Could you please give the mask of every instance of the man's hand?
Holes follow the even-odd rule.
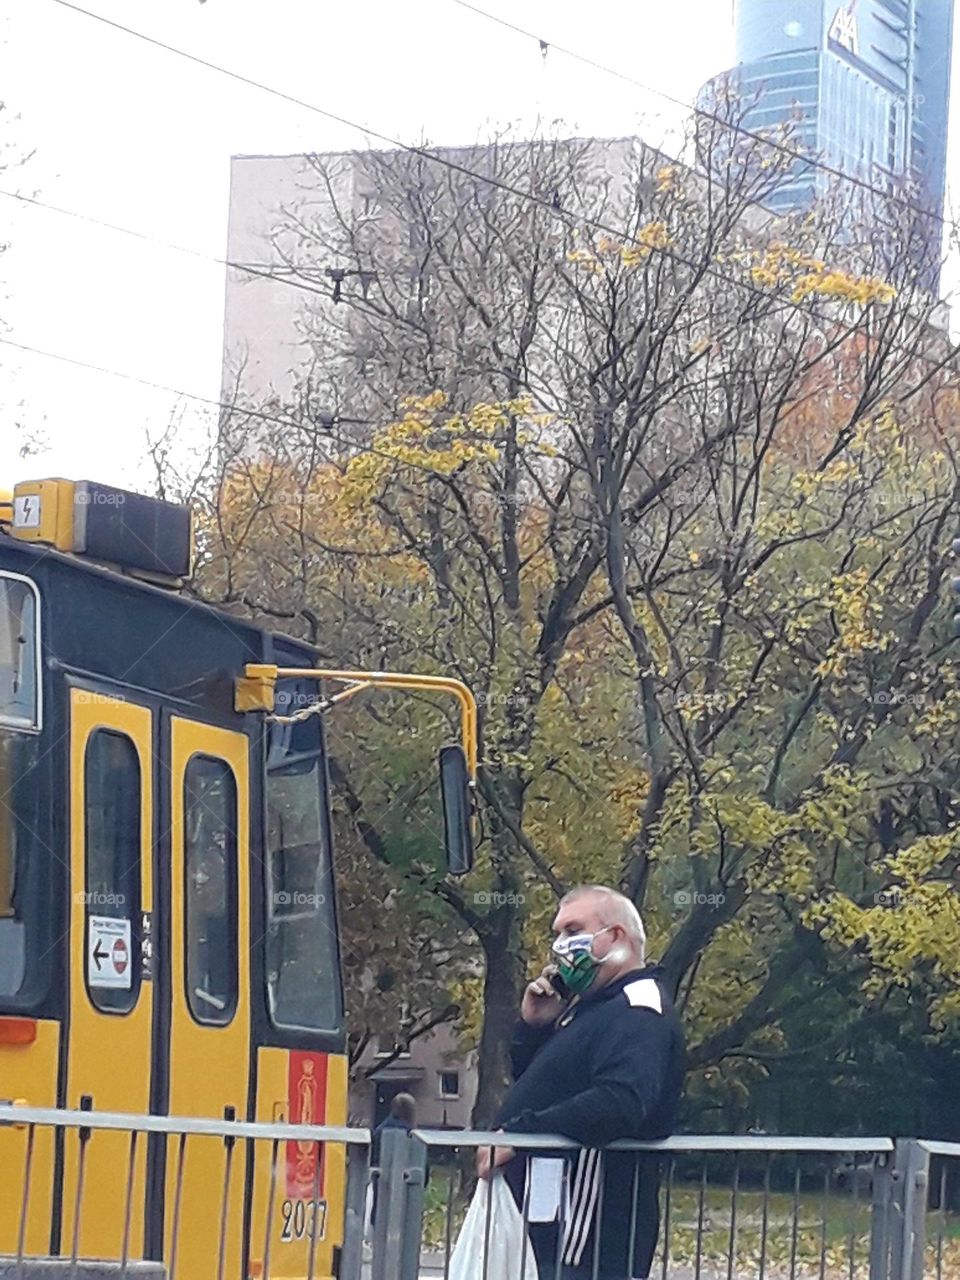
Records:
[[[562,1010],[564,1002],[549,981],[550,976],[556,972],[555,966],[547,965],[540,976],[528,984],[523,996],[520,1013],[523,1021],[531,1025],[545,1025],[553,1021]]]
[[[499,1146],[492,1148],[488,1146],[478,1148],[476,1162],[477,1175],[482,1179],[488,1179],[493,1176],[497,1168],[513,1159],[516,1153],[514,1148],[507,1146]]]

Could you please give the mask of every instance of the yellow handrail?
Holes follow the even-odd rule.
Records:
[[[245,698],[238,687],[238,710],[273,710],[273,689],[278,678],[328,680],[345,683],[351,687],[329,699],[331,705],[367,688],[395,688],[447,693],[456,697],[460,705],[462,742],[471,779],[475,781],[478,761],[478,717],[475,697],[468,686],[456,678],[405,673],[342,669],[278,667],[271,664],[246,664],[244,681]],[[264,695],[269,695],[270,706],[257,699],[257,689]]]

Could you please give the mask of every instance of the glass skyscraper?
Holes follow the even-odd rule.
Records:
[[[907,182],[918,188],[917,200],[936,214],[943,214],[947,124],[954,0],[735,0],[736,67],[728,74],[747,106],[741,123],[753,132],[763,132],[787,120],[796,122],[792,144],[839,170],[888,191]],[[811,165],[797,165],[791,178],[767,202],[780,211],[805,207],[836,178]],[[714,103],[721,76],[704,87],[700,105]],[[930,219],[931,236],[939,244],[941,225]]]

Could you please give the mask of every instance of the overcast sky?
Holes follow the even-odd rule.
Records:
[[[34,195],[49,204],[136,231],[146,242],[0,196],[0,238],[11,246],[0,260],[0,337],[203,397],[218,397],[223,303],[225,254],[230,155],[236,153],[284,153],[367,146],[364,133],[187,61],[49,0],[2,0],[0,93],[9,108],[0,147],[33,155],[24,167],[0,174],[0,188]],[[573,134],[641,135],[658,145],[683,115],[664,99],[528,41],[449,0],[205,0],[78,0],[83,7],[403,142],[469,143],[494,122],[563,119]],[[61,475],[131,485],[150,483],[143,461],[148,432],[158,436],[173,412],[180,412],[184,442],[200,438],[206,410],[195,402],[0,345],[0,487],[36,475]],[[478,5],[681,100],[692,101],[701,83],[732,61],[731,0],[610,0],[594,7],[579,0],[478,0]],[[45,447],[24,459],[18,421]],[[956,127],[951,128],[951,177],[960,174]],[[149,237],[194,251],[187,255],[151,242]]]

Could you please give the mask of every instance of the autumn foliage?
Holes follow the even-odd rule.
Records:
[[[425,962],[440,1003],[459,1007],[463,1034],[480,1048],[479,1122],[490,1119],[506,1077],[505,1044],[525,975],[542,963],[557,893],[580,880],[620,884],[637,901],[690,1028],[693,1107],[724,1095],[751,1121],[748,1083],[790,1045],[790,1010],[838,999],[860,1010],[907,994],[922,1006],[928,1034],[951,1036],[960,1007],[956,748],[960,708],[943,588],[960,490],[954,421],[956,393],[942,366],[943,339],[908,250],[898,259],[814,214],[773,226],[753,215],[786,170],[743,164],[739,184],[724,189],[640,148],[616,182],[588,144],[554,142],[501,147],[487,160],[502,185],[493,192],[417,157],[372,154],[364,161],[388,212],[374,237],[344,209],[335,228],[302,220],[276,243],[287,264],[335,250],[378,283],[305,321],[312,375],[344,380],[343,412],[370,425],[324,432],[294,406],[278,406],[272,426],[238,406],[225,422],[217,464],[197,489],[206,502],[204,593],[299,631],[338,663],[453,673],[471,682],[480,702],[483,751],[479,797],[484,836],[477,868],[464,884],[446,880],[440,863],[431,760],[442,713],[427,702],[354,710],[329,731],[341,790],[341,835],[377,867],[382,884],[349,886],[357,904],[387,888],[407,903],[410,921],[443,943]],[[401,291],[414,268],[437,282],[411,309]],[[562,214],[509,193],[533,177]]]

